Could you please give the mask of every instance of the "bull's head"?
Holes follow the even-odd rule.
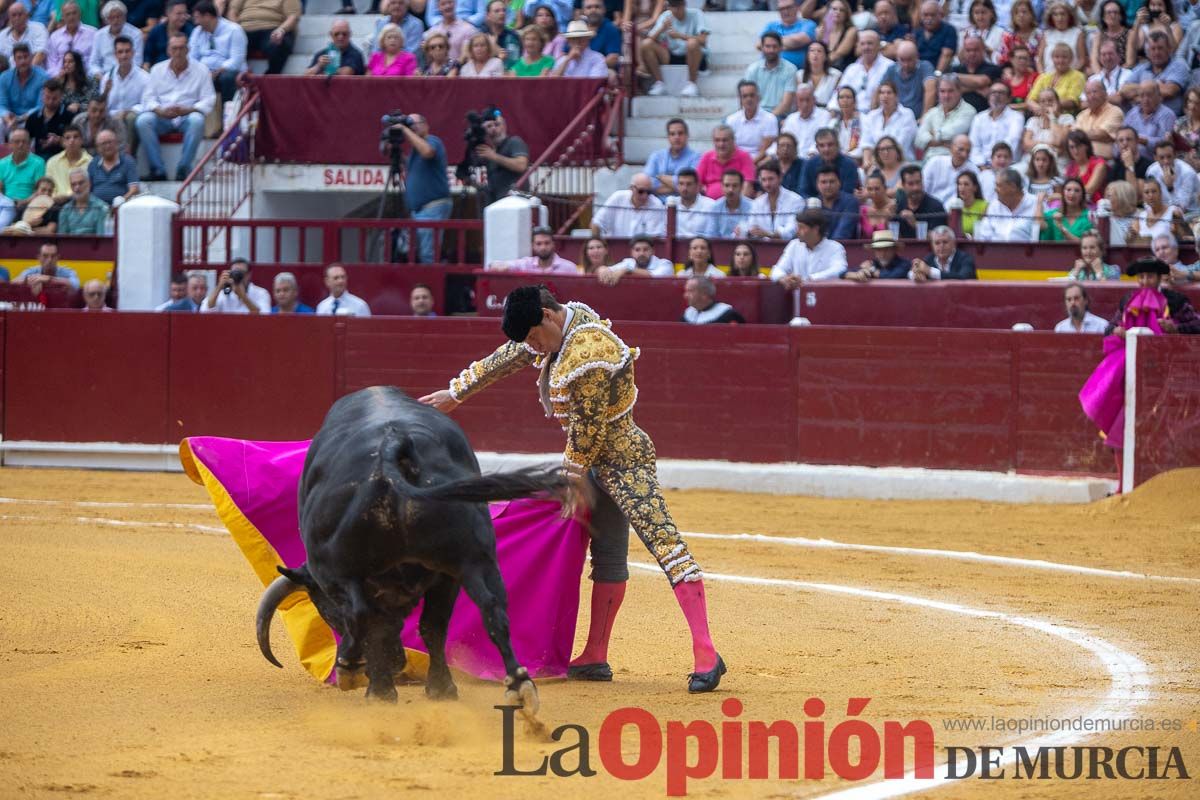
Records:
[[[276,567],[281,574],[267,588],[262,595],[256,617],[256,628],[258,644],[263,655],[273,665],[282,669],[282,665],[273,654],[270,643],[270,627],[273,615],[284,600],[296,593],[303,592],[307,594],[324,620],[336,629],[340,627],[335,608],[319,585],[310,574],[306,565],[296,569],[282,567]]]

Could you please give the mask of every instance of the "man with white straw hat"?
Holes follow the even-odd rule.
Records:
[[[900,257],[898,253],[900,244],[889,229],[874,231],[869,247],[873,252],[873,258],[862,262],[857,270],[845,272],[843,278],[864,283],[876,278],[889,279],[906,279],[912,267],[911,261]]]
[[[568,45],[567,53],[559,57],[550,75],[557,77],[579,77],[602,78],[608,76],[608,67],[603,56],[588,46],[595,33],[583,19],[571,21],[564,35]]]

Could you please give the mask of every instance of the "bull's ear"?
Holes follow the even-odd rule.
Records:
[[[315,583],[307,569],[305,564],[300,567],[293,569],[282,566],[277,566],[277,570],[280,574],[301,585],[311,590],[315,587]]]

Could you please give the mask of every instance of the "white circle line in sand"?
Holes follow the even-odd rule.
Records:
[[[70,501],[47,499],[39,499],[0,497],[0,504],[52,505],[57,506],[68,505],[82,507],[92,507],[103,508],[107,507],[120,508],[158,508],[200,510],[210,510],[214,507],[210,503],[149,503],[102,501]]]
[[[210,526],[197,524],[151,521],[133,521],[112,519],[108,518],[76,516],[67,519],[77,523],[103,525],[117,527],[142,527],[193,530],[205,533],[227,535],[228,531],[224,527]],[[53,521],[46,518],[33,515],[5,515],[0,515],[0,520],[38,522],[48,522]]]
[[[1113,570],[1044,560],[986,554],[977,552],[840,542],[835,540],[798,537],[771,536],[759,534],[721,534],[697,532],[681,532],[681,537],[688,538],[738,541],[775,545],[822,549],[873,552],[919,557],[940,558],[953,560],[1065,572],[1111,578],[1148,580],[1169,582],[1200,583],[1200,578],[1181,576],[1165,576],[1122,570]]]
[[[1098,659],[1110,677],[1110,690],[1097,706],[1065,715],[1108,719],[1114,722],[1132,717],[1133,709],[1149,699],[1151,679],[1147,666],[1137,657],[1100,638],[1068,626],[1024,616],[909,595],[841,585],[783,579],[763,578],[705,572],[705,580],[759,586],[767,586],[846,595],[931,609],[1015,625],[1050,635],[1086,650]],[[903,778],[860,785],[826,794],[821,798],[843,800],[882,800],[939,788],[961,779],[946,778],[943,764],[937,764],[933,779],[918,779],[911,770]],[[1012,748],[1020,744],[1029,750],[1071,744],[1076,732],[1064,731],[1027,742],[1018,740],[1004,743],[1005,755],[1001,764],[1007,768],[1015,765],[1017,756]],[[630,563],[630,568],[652,572],[660,572],[659,566],[642,563]]]

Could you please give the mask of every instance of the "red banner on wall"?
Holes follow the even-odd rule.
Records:
[[[528,144],[531,159],[536,159],[605,84],[603,80],[570,78],[458,78],[450,79],[338,76],[330,78],[302,76],[263,76],[254,81],[261,95],[261,113],[255,143],[257,154],[270,161],[341,164],[386,164],[386,158],[380,151],[381,117],[392,110],[423,115],[429,122],[430,132],[443,140],[449,163],[458,163],[464,156],[465,114],[470,110],[479,111],[492,103],[501,109],[511,135],[517,135]],[[592,136],[573,154],[578,158],[599,157],[600,136]],[[594,155],[587,152],[586,147],[596,148]]]

